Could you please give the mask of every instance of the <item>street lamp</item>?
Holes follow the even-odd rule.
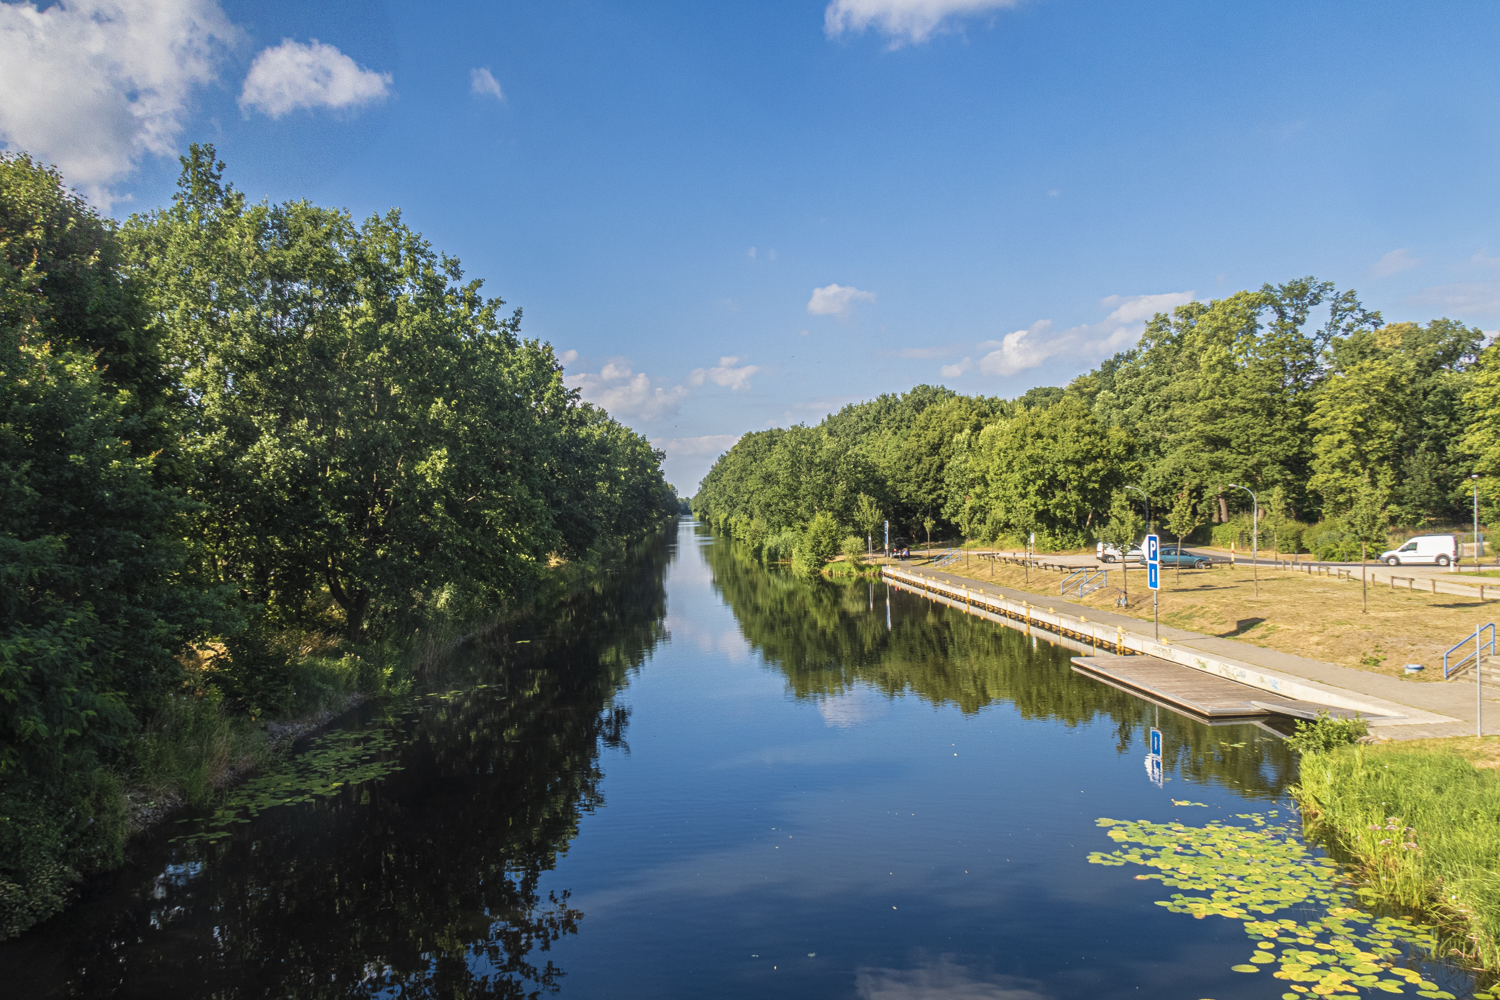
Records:
[[[1478,502],[1478,474],[1470,474],[1474,487],[1473,517],[1474,521],[1474,538],[1475,548],[1474,552],[1475,572],[1482,573],[1481,555],[1482,551],[1479,535]]]
[[[1138,487],[1128,485],[1124,487],[1127,490],[1134,490],[1141,493],[1144,499],[1146,511],[1146,516],[1148,532],[1150,532],[1152,528],[1149,507],[1149,497],[1144,490]]]
[[[1258,500],[1255,493],[1247,487],[1236,484],[1229,484],[1230,488],[1243,489],[1252,496],[1252,522],[1253,526],[1252,541],[1252,562],[1254,581],[1254,594],[1258,598]]]

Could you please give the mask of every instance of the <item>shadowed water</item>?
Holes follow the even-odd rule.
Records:
[[[1144,760],[1156,708],[1070,670],[1068,650],[874,584],[805,584],[759,566],[733,545],[683,521],[675,539],[639,559],[609,587],[536,624],[469,644],[425,695],[399,705],[371,706],[332,736],[309,742],[301,763],[242,792],[219,812],[193,816],[132,849],[128,867],[90,885],[74,908],[0,948],[0,972],[17,996],[222,997],[766,997],[956,998],[1279,997],[1288,984],[1245,964],[1253,949],[1241,920],[1172,912],[1162,883],[1089,861],[1117,848],[1098,818],[1183,824],[1285,822],[1294,763],[1275,735],[1249,725],[1211,727],[1160,712],[1164,762],[1158,786]],[[1464,996],[1469,980],[1439,967],[1442,988]],[[318,794],[299,794],[294,783],[316,773]]]

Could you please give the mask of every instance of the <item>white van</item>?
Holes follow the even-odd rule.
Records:
[[[1096,558],[1100,561],[1108,563],[1120,561],[1122,555],[1116,546],[1107,545],[1101,541],[1096,544]],[[1145,563],[1144,552],[1139,545],[1131,544],[1124,558],[1128,561]]]
[[[1399,548],[1382,553],[1379,559],[1388,565],[1395,566],[1405,564],[1434,564],[1440,566],[1448,566],[1456,560],[1457,546],[1455,536],[1451,535],[1415,536]]]

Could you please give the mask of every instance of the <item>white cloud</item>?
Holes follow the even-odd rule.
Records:
[[[582,398],[603,408],[614,418],[634,417],[647,420],[657,419],[675,412],[681,400],[691,393],[680,384],[669,389],[655,385],[645,373],[635,373],[629,360],[623,358],[608,362],[597,375],[588,373],[565,376],[565,384],[578,389]]]
[[[1371,268],[1372,273],[1375,277],[1383,278],[1392,276],[1402,271],[1419,266],[1420,260],[1412,257],[1410,248],[1401,248],[1389,252],[1382,256]]]
[[[754,246],[750,246],[747,251],[747,256],[751,259],[755,259],[757,255],[757,248]]]
[[[662,450],[670,457],[682,457],[717,456],[729,450],[739,441],[741,435],[706,435],[695,437],[672,439],[656,439],[651,442],[653,446]]]
[[[686,495],[695,494],[702,479],[719,455],[730,449],[739,439],[740,435],[707,435],[695,437],[652,440],[652,446],[666,453],[662,465],[668,481],[676,485]]]
[[[936,31],[947,30],[950,19],[988,13],[1017,6],[1019,0],[832,0],[825,10],[825,34],[832,39],[847,33],[858,33],[873,27],[890,37],[894,46],[909,42],[915,44],[926,40]]]
[[[1489,256],[1485,250],[1479,250],[1472,258],[1473,263],[1490,268],[1500,268],[1500,257]]]
[[[505,99],[501,87],[489,69],[484,67],[471,69],[471,93],[480,96],[491,96],[501,101]]]
[[[858,301],[873,301],[877,298],[873,292],[863,291],[851,286],[841,286],[835,283],[814,290],[806,308],[808,313],[814,315],[830,315],[845,317],[849,315],[853,304]]]
[[[1490,318],[1500,313],[1500,281],[1483,281],[1451,284],[1426,288],[1409,297],[1406,301],[1413,305],[1439,309],[1455,314],[1476,314]]]
[[[565,366],[573,364],[579,357],[579,351],[571,349],[557,355],[558,361]]]
[[[0,143],[10,150],[25,150],[60,169],[69,184],[76,185],[102,206],[112,201],[108,186],[131,172],[144,155],[174,155],[193,88],[214,80],[220,57],[242,37],[215,0],[63,0],[42,10],[30,3],[0,3]]]
[[[245,80],[239,103],[243,111],[259,110],[275,120],[296,109],[321,107],[344,109],[381,101],[391,94],[392,76],[363,68],[334,46],[312,40],[305,45],[287,37],[280,45],[262,50],[254,60]]]
[[[952,378],[957,377],[972,369],[974,365],[972,358],[966,356],[959,362],[954,364],[941,366],[940,371],[942,376],[946,378]]]
[[[855,970],[855,985],[860,1000],[1046,1000],[1038,982],[1005,975],[987,975],[957,964],[954,956],[944,954],[934,962],[913,969],[901,970],[882,968],[860,967]]]
[[[914,348],[905,348],[893,351],[878,351],[881,356],[909,359],[938,359],[950,357],[960,352],[962,346],[954,345]]]
[[[750,389],[749,378],[761,370],[758,366],[748,365],[736,367],[741,359],[735,356],[721,357],[718,366],[706,369],[700,368],[691,372],[689,380],[692,385],[699,386],[709,380],[717,385],[729,388],[733,391]]]
[[[1193,291],[1128,297],[1112,296],[1102,299],[1100,305],[1113,309],[1103,321],[1054,332],[1052,320],[1041,320],[1026,329],[1009,333],[999,341],[989,341],[979,346],[992,349],[978,362],[982,373],[994,376],[1009,376],[1040,365],[1051,357],[1066,354],[1082,359],[1092,360],[1105,357],[1134,345],[1144,331],[1145,321],[1157,313],[1168,311],[1193,300]]]

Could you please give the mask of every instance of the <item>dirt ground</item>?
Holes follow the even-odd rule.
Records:
[[[1422,663],[1427,670],[1415,679],[1440,682],[1443,652],[1473,633],[1476,625],[1497,620],[1497,602],[1396,589],[1370,584],[1368,613],[1363,613],[1357,568],[1353,582],[1260,566],[1259,597],[1255,596],[1250,566],[1201,570],[1182,569],[1180,583],[1173,569],[1164,570],[1160,600],[1160,619],[1163,624],[1377,673],[1401,676],[1406,663]],[[960,560],[944,571],[1039,594],[1058,595],[1063,574],[1031,569],[1029,586],[1022,567],[976,559]],[[1120,568],[1110,567],[1109,586],[1073,602],[1151,620],[1152,604],[1144,568],[1129,571],[1129,608],[1114,607],[1122,593]]]

